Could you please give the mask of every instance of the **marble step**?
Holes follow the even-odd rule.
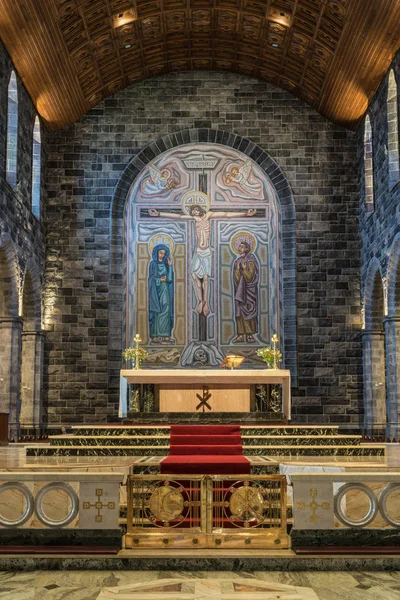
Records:
[[[170,435],[144,436],[109,436],[105,435],[93,436],[84,436],[61,435],[57,436],[50,436],[50,440],[51,446],[150,446],[162,446],[169,447],[170,439]],[[299,440],[302,445],[358,445],[362,439],[361,436],[349,436],[345,435],[327,436],[310,436],[306,435],[290,436],[278,436],[274,435],[268,436],[246,435],[242,435],[242,440],[243,446],[256,446],[287,445],[289,446],[298,445]]]
[[[86,425],[84,426],[72,426],[69,431],[76,436],[97,436],[101,435],[112,436],[142,436],[169,435],[170,425],[133,425],[129,426],[125,425]],[[325,435],[332,436],[338,434],[339,426],[309,425],[240,425],[242,435],[274,435],[278,436],[293,435],[300,436],[298,435],[321,436]]]
[[[148,412],[150,413],[138,412],[130,413],[127,418],[123,420],[123,424],[134,424],[138,423],[147,424],[163,423],[168,424],[174,423],[183,424],[224,424],[247,423],[252,424],[261,423],[259,424],[280,423],[284,424],[288,421],[281,412],[212,412]]]
[[[246,447],[244,452],[245,456],[366,456],[383,456],[385,453],[385,446],[376,444],[366,445],[351,445],[339,446],[327,445],[323,446],[309,445],[285,446],[287,445],[261,446],[250,446]],[[169,446],[73,446],[67,446],[50,446],[45,447],[31,446],[26,446],[26,456],[167,456],[169,453]]]

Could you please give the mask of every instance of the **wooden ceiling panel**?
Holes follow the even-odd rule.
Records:
[[[0,0],[0,35],[39,112],[53,130],[76,120],[107,95],[144,78],[168,72],[196,69],[231,70],[269,81],[299,96],[328,118],[349,127],[355,127],[359,122],[398,48],[400,40],[400,0],[261,0],[23,0]]]

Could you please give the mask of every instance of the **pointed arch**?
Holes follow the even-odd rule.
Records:
[[[36,116],[33,131],[32,154],[32,213],[38,218],[40,218],[41,190],[41,134],[40,121],[38,116]]]
[[[387,108],[388,143],[389,180],[389,190],[399,181],[399,170],[400,166],[399,161],[399,133],[398,110],[398,92],[397,83],[393,68],[389,74],[388,85]]]
[[[374,186],[373,163],[373,147],[372,130],[370,117],[368,114],[365,119],[364,128],[364,187],[365,185],[364,194],[364,199],[368,210],[372,211],[374,207]]]
[[[379,261],[375,258],[370,261],[365,286],[364,298],[365,314],[365,330],[382,329],[382,321],[384,314],[384,303],[383,280],[382,274]]]
[[[24,321],[24,330],[41,330],[42,304],[41,281],[39,270],[34,259],[30,258],[27,262],[23,281],[22,304],[22,314]]]
[[[15,250],[9,234],[2,234],[0,237],[0,317],[15,318],[19,316],[19,270]]]
[[[6,162],[6,178],[8,182],[12,187],[16,187],[17,181],[17,164],[18,142],[18,92],[15,71],[12,71],[10,77],[8,88],[7,128]]]

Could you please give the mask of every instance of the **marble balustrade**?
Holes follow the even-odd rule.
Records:
[[[290,477],[293,488],[293,508],[294,530],[326,530],[346,527],[360,529],[372,528],[389,529],[400,529],[400,473],[390,472],[351,473],[347,472],[337,473],[311,473],[292,473]]]
[[[0,538],[4,529],[46,529],[117,530],[120,505],[120,485],[124,479],[124,473],[55,472],[2,472],[0,476]]]

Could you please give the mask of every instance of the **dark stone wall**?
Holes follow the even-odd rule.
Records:
[[[207,128],[227,131],[246,137],[266,151],[283,170],[293,191],[296,214],[298,350],[298,387],[292,390],[294,420],[312,423],[327,422],[358,422],[362,402],[360,326],[360,267],[358,219],[359,193],[357,173],[357,138],[355,134],[329,122],[293,96],[266,83],[232,73],[192,72],[172,74],[145,81],[119,92],[88,112],[82,120],[51,136],[48,174],[46,303],[53,306],[47,324],[46,381],[49,424],[115,421],[118,414],[118,388],[109,385],[108,340],[112,335],[113,319],[109,314],[110,209],[117,184],[123,171],[136,154],[163,135],[190,128]]]
[[[8,86],[10,76],[13,66],[10,58],[0,40],[0,235],[4,234],[11,239],[17,262],[17,267],[21,280],[21,285],[27,261],[31,258],[30,264],[34,264],[43,278],[45,257],[44,246],[44,230],[45,188],[44,184],[46,164],[47,131],[42,125],[41,129],[42,145],[42,169],[41,220],[34,218],[31,209],[32,168],[32,139],[34,123],[37,112],[17,73],[19,115],[18,126],[18,144],[17,185],[14,190],[6,180],[6,145],[7,123]]]
[[[371,260],[375,259],[379,262],[383,277],[387,277],[388,271],[390,254],[395,237],[400,231],[400,181],[394,186],[389,186],[389,165],[387,148],[388,142],[387,103],[388,81],[390,71],[393,67],[398,86],[398,114],[400,119],[400,51],[399,51],[370,105],[368,112],[371,121],[373,145],[374,184],[374,209],[371,213],[364,202],[364,171],[363,150],[364,122],[358,129],[358,152],[360,187],[360,221],[361,243],[361,274],[363,287],[365,286],[368,270]]]

